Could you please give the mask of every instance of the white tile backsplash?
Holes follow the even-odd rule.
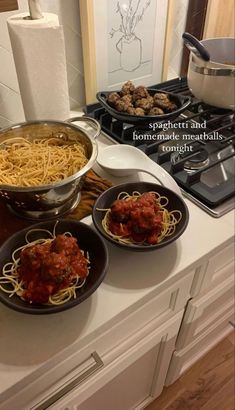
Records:
[[[14,66],[14,61],[13,56],[10,50],[8,50],[0,46],[0,62],[1,60],[0,69],[0,81],[4,86],[9,88],[17,92],[19,92],[19,88],[18,83],[16,72]]]
[[[79,0],[41,0],[41,4],[43,12],[50,12],[58,14],[60,23],[64,26],[68,81],[71,107],[72,109],[85,104],[84,79],[84,75],[80,27],[79,4]],[[25,120],[15,67],[6,21],[11,15],[20,13],[28,10],[28,0],[18,0],[19,10],[11,12],[0,13],[0,105],[0,127],[5,127]]]
[[[19,92],[17,92],[3,85],[1,86],[0,101],[0,114],[3,118],[7,119],[11,122],[16,123],[22,121],[23,118],[24,120],[24,114],[21,99]]]

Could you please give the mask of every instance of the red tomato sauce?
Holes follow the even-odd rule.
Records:
[[[154,193],[150,192],[141,195],[137,200],[129,199],[121,199],[114,201],[111,207],[110,217],[108,223],[109,230],[114,234],[119,236],[131,238],[134,242],[145,242],[148,244],[154,244],[158,243],[158,237],[162,228],[162,219],[163,221],[162,213],[159,206],[156,202],[156,198]]]
[[[67,287],[72,284],[74,279],[78,276],[82,278],[86,277],[88,273],[88,263],[86,259],[78,246],[76,238],[63,235],[58,235],[51,243],[37,244],[26,248],[21,251],[20,258],[20,264],[18,271],[19,279],[23,281],[25,290],[23,296],[24,299],[32,303],[36,303],[40,304],[47,303],[50,296]]]

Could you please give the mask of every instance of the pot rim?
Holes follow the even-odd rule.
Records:
[[[4,190],[12,192],[32,192],[45,191],[62,186],[66,185],[79,178],[83,176],[88,171],[91,169],[95,162],[98,154],[98,150],[97,141],[89,136],[87,132],[83,128],[73,124],[65,121],[53,120],[35,120],[33,121],[28,121],[15,124],[12,126],[4,128],[0,130],[0,136],[4,134],[5,132],[26,126],[36,124],[58,124],[71,127],[78,130],[84,134],[89,140],[92,146],[92,153],[87,163],[84,167],[74,174],[64,179],[57,182],[51,184],[26,187],[11,185],[4,184],[0,184],[0,190]]]

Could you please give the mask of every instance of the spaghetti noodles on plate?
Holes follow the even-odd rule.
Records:
[[[0,290],[6,293],[11,297],[16,294],[22,299],[30,303],[56,305],[61,305],[76,297],[76,291],[85,285],[86,278],[89,273],[89,255],[84,253],[79,247],[75,238],[68,231],[61,235],[55,235],[55,226],[53,232],[43,229],[33,229],[29,230],[25,237],[25,244],[12,252],[12,260],[4,265],[2,271],[0,278]],[[29,236],[33,233],[44,237],[31,241]]]
[[[169,211],[167,208],[169,201],[166,196],[162,196],[156,192],[147,192],[142,194],[136,191],[134,191],[131,195],[126,192],[121,192],[113,203],[109,209],[96,209],[99,211],[105,211],[105,215],[102,221],[102,225],[105,232],[114,240],[127,245],[154,245],[163,241],[164,239],[173,235],[177,225],[180,221],[182,217],[182,212],[179,210],[175,210]]]
[[[64,179],[74,174],[84,167],[88,160],[86,157],[85,148],[81,143],[72,143],[68,144],[60,138],[54,137],[46,138],[42,139],[38,138],[30,141],[25,138],[15,137],[1,142],[0,147],[0,184],[25,187],[30,187],[50,184]]]

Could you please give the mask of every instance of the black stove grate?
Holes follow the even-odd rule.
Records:
[[[171,121],[171,126],[170,133],[163,131],[161,126],[158,130],[148,129],[146,131],[146,126],[137,126],[124,123],[115,119],[98,103],[87,105],[85,109],[86,114],[96,119],[100,122],[102,130],[117,142],[136,146],[144,152],[155,162],[159,164],[168,171],[184,191],[189,193],[207,206],[215,207],[234,195],[234,189],[235,183],[233,166],[234,168],[235,120],[235,116],[233,111],[225,110],[210,106],[196,99],[190,92],[185,78],[174,79],[150,87],[154,89],[167,91],[191,96],[192,100],[191,106],[177,118]],[[163,149],[167,143],[171,144],[171,135],[174,125],[182,135],[186,127],[190,132],[191,135],[196,135],[197,128],[192,128],[192,124],[200,124],[205,123],[204,136],[203,140],[190,140],[184,142],[186,151],[183,155],[175,153]],[[202,167],[197,169],[197,162],[201,159],[205,160]],[[194,166],[196,163],[196,168],[190,171],[186,166],[190,162]],[[220,182],[216,181],[217,173],[222,179]],[[164,136],[164,139],[159,139],[160,134]],[[217,141],[214,135],[220,135]],[[213,134],[213,141],[208,138]],[[213,183],[210,181],[215,173]],[[207,155],[211,160],[206,161]]]

